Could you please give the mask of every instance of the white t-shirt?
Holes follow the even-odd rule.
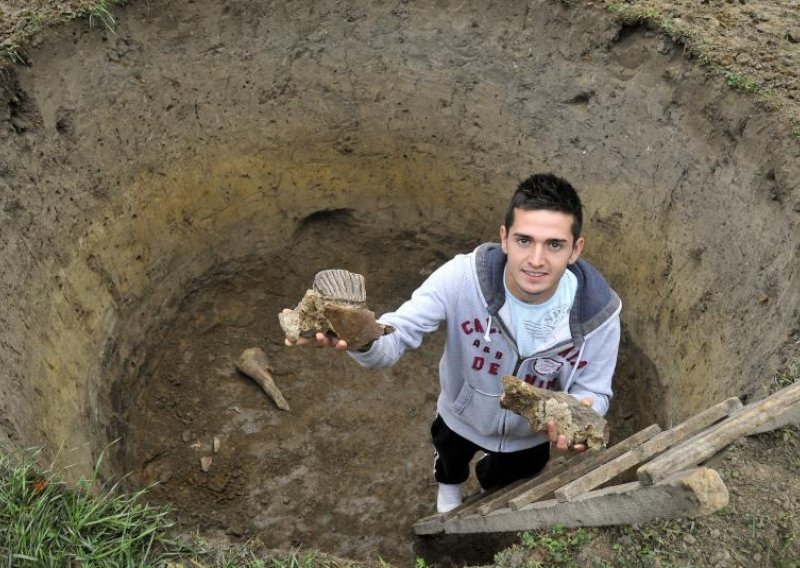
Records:
[[[536,352],[542,345],[546,344],[556,327],[567,317],[573,304],[577,286],[577,279],[571,271],[567,270],[562,277],[553,296],[543,303],[539,304],[526,303],[516,298],[509,290],[504,278],[505,291],[511,315],[511,328],[516,340],[520,356],[527,357]]]

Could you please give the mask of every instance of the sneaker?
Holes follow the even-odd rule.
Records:
[[[450,484],[438,483],[437,506],[437,512],[441,514],[446,513],[460,506],[462,502],[462,484]]]

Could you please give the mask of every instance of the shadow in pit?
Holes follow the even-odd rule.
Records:
[[[666,411],[664,405],[666,394],[659,371],[652,359],[641,349],[623,325],[617,364],[612,386],[614,394],[607,418],[611,431],[611,446],[644,428],[656,423],[665,427]]]
[[[493,563],[495,554],[519,541],[519,533],[486,533],[484,534],[447,534],[416,536],[414,547],[415,557],[422,558],[431,566],[442,567],[455,567],[481,565],[489,565]]]

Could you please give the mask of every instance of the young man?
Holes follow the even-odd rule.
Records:
[[[549,460],[550,442],[560,451],[567,451],[566,439],[550,423],[547,433],[533,432],[527,420],[499,406],[503,375],[513,375],[535,386],[568,392],[601,414],[606,414],[612,394],[611,381],[616,361],[620,335],[619,313],[622,305],[617,295],[593,267],[579,258],[585,240],[581,237],[582,205],[572,185],[552,174],[539,174],[522,181],[513,196],[500,231],[500,244],[487,242],[468,254],[456,256],[433,273],[397,311],[380,316],[379,321],[397,330],[374,341],[367,349],[348,353],[364,367],[392,366],[406,350],[418,348],[424,336],[447,322],[447,340],[439,368],[441,391],[437,405],[438,413],[431,429],[436,452],[434,474],[439,484],[437,511],[446,512],[461,504],[461,486],[468,477],[470,459],[480,450],[486,454],[476,465],[476,477],[483,488],[499,487],[539,472]],[[316,342],[346,350],[347,343],[318,334]]]

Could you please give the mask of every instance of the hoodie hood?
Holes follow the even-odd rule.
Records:
[[[611,317],[620,307],[620,298],[609,286],[599,271],[586,261],[579,258],[577,262],[566,267],[577,277],[577,289],[575,299],[570,314],[570,330],[576,346],[580,346],[584,341],[585,337]],[[506,261],[506,256],[499,243],[485,243],[476,249],[476,268],[480,288],[490,315],[496,316],[506,301],[503,278]]]

